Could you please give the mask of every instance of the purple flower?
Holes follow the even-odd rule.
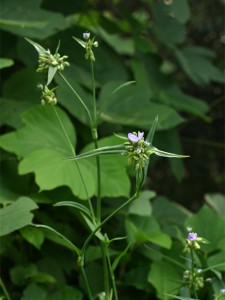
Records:
[[[223,293],[225,293],[225,288],[221,288],[220,292]]]
[[[138,132],[138,135],[133,133],[128,133],[128,138],[131,142],[135,142],[135,143],[139,141],[143,138],[144,134],[144,132]]]
[[[83,34],[83,38],[86,40],[88,40],[90,37],[90,33],[88,32],[84,32]]]
[[[189,233],[188,234],[188,240],[191,241],[195,241],[196,240],[198,236],[197,233],[193,233],[191,232]]]

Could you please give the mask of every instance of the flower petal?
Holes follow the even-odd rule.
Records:
[[[138,140],[141,140],[143,137],[144,136],[144,132],[138,132]]]
[[[132,133],[128,133],[128,139],[132,142],[138,142],[139,141],[139,137]]]

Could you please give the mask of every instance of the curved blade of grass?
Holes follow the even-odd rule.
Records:
[[[63,202],[58,202],[55,204],[53,205],[56,206],[66,206],[78,209],[78,210],[82,211],[90,217],[91,217],[90,211],[89,211],[87,207],[79,203],[78,203],[71,201],[61,201]]]
[[[130,81],[126,82],[122,84],[114,90],[111,94],[112,96],[114,94],[124,87],[128,86],[132,84],[136,83],[136,81]]]
[[[80,253],[80,249],[77,247],[68,239],[63,235],[51,227],[46,225],[38,224],[34,224],[32,225],[38,228],[41,228],[46,229],[54,233],[64,240],[67,243],[71,250],[73,250],[79,257]]]
[[[25,40],[31,44],[36,50],[39,54],[45,54],[47,52],[42,46],[35,42],[29,39],[30,38],[25,38]]]
[[[114,272],[116,268],[119,263],[119,262],[124,255],[126,254],[129,249],[131,245],[131,243],[129,243],[127,247],[117,256],[112,265],[112,269]]]
[[[163,151],[160,150],[155,147],[151,146],[149,149],[155,154],[158,156],[164,157],[175,158],[186,158],[191,156],[185,155],[181,155],[167,152]]]

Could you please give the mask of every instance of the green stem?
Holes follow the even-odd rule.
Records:
[[[192,280],[192,284],[194,292],[194,295],[196,299],[198,299],[197,296],[197,294],[194,282],[195,278],[194,277],[194,259],[193,250],[190,246],[191,260],[191,266]]]
[[[96,100],[95,83],[94,68],[92,60],[91,63],[91,71],[92,83],[93,99],[93,117],[95,128],[97,124],[96,125],[97,121],[97,115]]]
[[[96,213],[97,219],[99,222],[100,224],[101,222],[101,180],[100,163],[100,157],[98,156],[96,156],[97,175],[97,209]],[[95,148],[96,150],[98,147],[98,145],[97,140],[94,140]]]
[[[109,299],[110,292],[109,283],[109,279],[107,263],[107,258],[106,247],[105,243],[101,241],[101,250],[102,254],[103,268],[104,284],[105,290],[106,296],[105,294],[105,299]]]
[[[92,206],[90,198],[88,194],[87,188],[85,183],[84,178],[80,169],[78,162],[75,160],[74,160],[80,177],[85,191],[86,196],[88,200],[88,203],[92,218],[95,219],[94,211]],[[53,109],[56,115],[61,127],[66,138],[70,148],[73,156],[76,156],[76,152],[74,147],[73,146],[71,142],[64,126],[56,109],[54,105],[53,108]]]
[[[83,276],[87,290],[87,292],[89,300],[93,300],[93,299],[90,288],[87,278],[85,271],[83,266],[81,266],[81,272]]]
[[[4,293],[7,300],[11,300],[11,298],[3,282],[1,278],[0,279],[0,285],[3,291],[3,293]]]
[[[108,250],[108,248],[105,244],[106,253],[108,264],[108,266],[110,271],[110,275],[112,283],[113,291],[115,299],[116,300],[118,300],[118,298],[116,286],[114,272],[112,268],[111,262]]]
[[[135,194],[120,206],[115,210],[107,217],[96,227],[94,231],[91,232],[91,233],[86,240],[82,248],[81,252],[81,256],[83,256],[89,243],[99,229],[106,223],[115,215],[119,212],[125,207],[138,197],[138,196],[135,192]]]
[[[88,115],[90,122],[91,128],[93,128],[93,125],[94,123],[89,110],[84,102],[76,91],[71,85],[62,73],[59,72],[59,74],[64,81],[68,86],[72,92],[73,92],[84,108]]]

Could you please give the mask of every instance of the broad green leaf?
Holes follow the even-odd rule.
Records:
[[[151,264],[151,269],[148,275],[148,282],[152,284],[155,288],[157,292],[157,295],[158,299],[167,300],[171,298],[165,294],[168,293],[172,294],[171,293],[176,295],[177,291],[172,292],[175,288],[179,289],[180,285],[179,280],[180,282],[180,278],[179,274],[175,268],[170,264],[166,262],[162,261],[156,261]]]
[[[150,200],[151,199],[155,197],[155,192],[146,190],[148,191],[143,191],[138,198],[133,201],[129,207],[128,211],[129,211],[130,214],[133,214],[143,216],[151,216],[152,212],[152,208]]]
[[[165,248],[170,249],[172,242],[169,236],[161,231],[159,226],[157,222],[154,218],[155,217],[150,217],[136,216],[132,215],[127,218],[125,222],[126,222],[126,229],[128,237],[128,240],[133,243],[141,244],[148,241]]]
[[[7,68],[13,65],[14,63],[15,62],[11,59],[5,58],[0,58],[0,69]]]
[[[38,207],[33,200],[27,197],[20,197],[19,199],[12,204],[0,209],[0,218],[1,222],[0,231],[0,236],[6,235],[27,225],[33,224],[32,223],[33,215],[30,211],[38,208]]]
[[[181,66],[186,74],[197,84],[202,85],[207,84],[211,81],[213,81],[221,83],[225,83],[225,78],[222,72],[217,67],[213,65],[212,60],[215,56],[215,53],[205,48],[193,46],[188,46],[181,49],[175,49],[175,54]]]
[[[181,23],[183,24],[185,23],[189,20],[190,16],[190,10],[188,0],[173,0],[171,4],[166,7],[168,14],[169,14]]]
[[[160,92],[156,94],[157,99],[160,103],[164,104],[176,109],[176,110],[181,111],[187,112],[194,115],[198,116],[207,121],[210,120],[206,115],[209,109],[209,107],[206,102],[203,101],[197,98],[181,93],[170,92],[162,91],[158,91]]]
[[[133,55],[134,53],[135,48],[134,47],[134,41],[132,38],[128,37],[122,37],[121,35],[117,34],[110,34],[101,27],[99,27],[98,31],[98,35],[119,54]]]
[[[45,10],[40,7],[42,0],[31,1],[27,0],[13,0],[9,1],[5,0],[1,0],[1,16],[0,23],[1,29],[8,31],[14,34],[22,36],[26,36],[32,38],[44,39],[52,35],[57,31],[66,29],[69,25],[61,14]]]
[[[205,195],[205,199],[209,206],[213,208],[218,214],[224,218],[225,218],[225,196],[222,194],[216,193],[214,194],[207,194]]]
[[[136,85],[127,87],[120,90],[115,94],[109,96],[110,84],[113,90],[112,82],[108,85],[104,86],[99,99],[101,115],[100,116],[102,120],[112,123],[133,126],[144,129],[148,130],[157,115],[159,116],[159,120],[157,128],[162,130],[174,127],[183,122],[185,120],[174,110],[166,106],[149,101],[151,93],[148,88],[144,88],[141,86]]]
[[[220,252],[209,256],[207,260],[208,265],[213,269],[223,272],[225,272],[225,250],[224,250]]]
[[[44,239],[44,235],[43,231],[33,226],[26,226],[20,230],[22,237],[35,247],[40,250],[42,243],[43,245]]]
[[[82,294],[79,290],[74,287],[68,286],[69,285],[65,285],[60,287],[55,291],[48,295],[47,299],[45,300],[73,300],[71,299],[77,300],[81,300],[83,299],[83,295]]]
[[[153,17],[156,21],[156,23],[152,28],[153,31],[157,39],[161,42],[168,46],[170,46],[184,42],[186,35],[184,26],[176,19],[170,14],[168,14],[167,7],[161,2],[154,2],[152,6],[152,9]]]
[[[214,211],[206,205],[204,205],[199,211],[199,212],[186,220],[186,226],[191,226],[196,233],[197,233],[199,237],[201,237],[209,241],[209,244],[201,244],[201,249],[208,253],[213,252],[220,249],[220,243],[223,239],[224,242],[225,234],[225,230],[224,232],[225,224],[225,220],[221,217],[217,215]]]
[[[180,205],[174,202],[170,201],[166,197],[162,196],[158,196],[153,203],[153,214],[159,223],[163,226],[164,232],[168,233],[170,236],[177,237],[177,233],[175,229],[175,226],[182,229],[185,228],[185,221],[191,214],[187,209]]]
[[[129,197],[130,191],[130,182],[129,177],[127,173],[127,157],[120,154],[116,154],[114,155],[104,155],[100,156],[101,176],[101,195],[104,197],[118,197],[120,196]],[[82,160],[82,162],[92,174],[96,179],[95,184],[97,187],[97,180],[96,176],[97,172],[96,165],[96,157],[90,157]],[[97,142],[99,147],[109,146],[113,146],[118,144],[118,138],[114,136],[110,136],[112,137],[107,137],[102,139]],[[92,150],[94,148],[93,144],[90,144],[83,149],[82,148],[82,153]]]
[[[46,300],[47,298],[47,290],[46,290],[41,286],[36,284],[36,283],[32,283],[28,285],[23,292],[23,296],[22,296],[21,300]]]
[[[34,107],[25,113],[23,119],[25,126],[17,131],[5,135],[0,138],[0,146],[9,152],[13,152],[23,158],[19,166],[19,170],[20,174],[26,174],[32,172],[34,172],[36,176],[36,181],[42,190],[46,190],[53,189],[59,186],[65,185],[69,187],[75,195],[83,199],[87,199],[87,195],[76,163],[63,160],[71,155],[71,151],[57,118],[52,107],[47,106],[43,107],[39,107]],[[73,146],[75,143],[75,133],[74,128],[67,115],[61,110],[61,109],[55,108],[61,120],[69,138]],[[86,182],[87,191],[89,196],[93,195],[95,187],[94,184],[94,179],[86,166],[79,162],[79,166],[85,182]]]

